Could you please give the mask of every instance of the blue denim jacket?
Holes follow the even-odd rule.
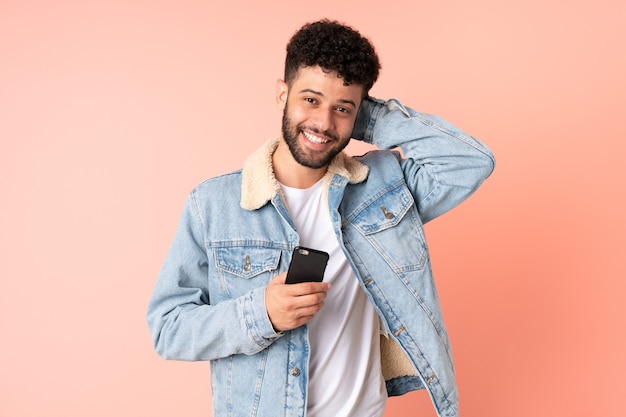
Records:
[[[148,307],[148,320],[156,351],[164,358],[191,361],[210,359],[214,416],[304,417],[306,411],[309,349],[306,325],[283,333],[275,333],[265,309],[265,287],[273,277],[287,270],[292,251],[300,242],[272,170],[271,156],[279,141],[273,139],[248,158],[242,170],[210,179],[192,190]],[[439,417],[458,417],[458,400],[452,356],[431,269],[423,224],[453,208],[473,193],[494,168],[494,158],[484,145],[437,117],[415,112],[394,100],[384,101],[368,98],[362,103],[352,136],[381,148],[358,158],[340,154],[333,160],[324,179],[328,206],[337,239],[361,285],[379,315],[383,329],[381,353],[388,395],[400,395],[415,389],[427,389]],[[403,156],[388,149],[400,146]]]

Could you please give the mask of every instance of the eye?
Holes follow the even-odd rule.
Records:
[[[349,112],[350,114],[350,109],[346,108],[347,107],[343,107],[339,106],[341,107],[337,107],[337,111],[348,114]]]
[[[304,99],[307,103],[314,104],[316,103],[316,100],[314,98],[310,97],[305,97]]]

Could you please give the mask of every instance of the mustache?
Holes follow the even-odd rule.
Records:
[[[297,125],[298,129],[302,131],[303,130],[307,130],[319,135],[323,135],[324,136],[332,139],[335,141],[339,141],[339,139],[338,135],[330,131],[326,130],[322,131],[322,130],[314,126]]]

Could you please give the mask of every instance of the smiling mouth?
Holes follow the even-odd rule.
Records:
[[[307,132],[302,131],[303,135],[311,142],[317,144],[324,144],[328,142],[330,140],[319,137]]]

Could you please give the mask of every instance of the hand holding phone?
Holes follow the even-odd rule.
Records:
[[[286,284],[291,284],[305,282],[322,282],[329,257],[327,252],[299,246],[294,248],[286,279]]]

